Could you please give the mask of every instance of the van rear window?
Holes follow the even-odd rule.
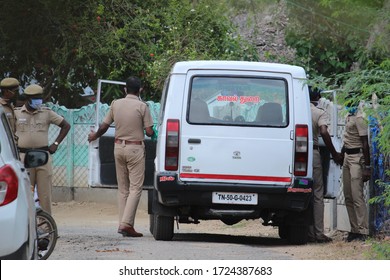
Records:
[[[233,77],[207,76],[197,76],[192,79],[190,91],[190,95],[188,107],[188,122],[195,124],[230,125],[260,126],[281,127],[287,126],[288,122],[288,101],[287,82],[283,79],[264,78],[254,77]]]

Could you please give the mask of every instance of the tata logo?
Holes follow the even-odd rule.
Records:
[[[159,178],[159,182],[174,181],[175,179],[175,177],[173,176],[163,176]]]
[[[233,159],[241,159],[241,156],[240,151],[234,151],[233,154]]]

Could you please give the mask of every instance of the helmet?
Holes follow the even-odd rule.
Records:
[[[25,88],[24,93],[26,95],[36,95],[43,94],[43,88],[41,86],[34,84],[32,84]]]

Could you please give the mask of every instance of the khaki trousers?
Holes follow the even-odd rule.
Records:
[[[134,222],[137,209],[142,192],[144,179],[145,165],[145,149],[144,145],[135,145],[115,144],[114,153],[115,159],[116,173],[118,185],[118,197],[119,219],[119,224],[125,226],[134,226]]]
[[[309,226],[309,237],[313,238],[320,237],[324,232],[324,203],[323,199],[324,193],[323,176],[323,172],[320,153],[316,148],[313,153],[313,181],[314,179],[313,186],[313,226]]]
[[[362,177],[363,168],[364,162],[364,158],[362,153],[349,155],[345,154],[343,166],[343,190],[345,198],[345,202],[349,218],[352,233],[358,233],[367,235],[369,234],[368,225],[368,212],[366,202],[364,198],[364,185]]]
[[[52,196],[52,178],[53,174],[52,163],[52,158],[49,153],[49,158],[47,164],[36,168],[29,168],[28,170],[31,183],[32,186],[36,186],[40,205],[43,210],[51,214]],[[24,163],[25,153],[20,153],[20,157],[22,162]]]

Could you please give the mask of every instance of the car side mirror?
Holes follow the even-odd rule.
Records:
[[[24,166],[27,168],[35,168],[44,165],[48,162],[49,156],[47,151],[39,150],[30,150],[26,152],[24,162]]]

